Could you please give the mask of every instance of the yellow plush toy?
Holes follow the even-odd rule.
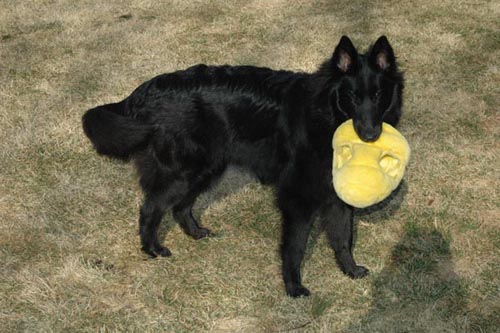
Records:
[[[376,142],[363,142],[355,132],[352,120],[348,120],[338,127],[334,134],[332,144],[334,151],[333,166],[332,170],[334,187],[337,194],[343,201],[355,207],[364,208],[379,202],[386,198],[400,183],[410,156],[410,148],[405,138],[393,126],[383,122],[381,136]]]

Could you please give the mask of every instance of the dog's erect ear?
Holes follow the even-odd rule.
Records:
[[[384,71],[389,69],[393,69],[395,64],[395,58],[393,50],[386,36],[380,36],[373,46],[370,53],[369,60],[371,64]]]
[[[341,72],[345,73],[349,71],[355,64],[357,60],[357,52],[353,44],[350,39],[346,36],[342,36],[342,37],[333,54],[332,62]]]

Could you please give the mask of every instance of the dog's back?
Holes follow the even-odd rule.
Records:
[[[308,75],[248,66],[215,66],[197,65],[186,70],[157,76],[138,87],[130,96],[120,103],[104,105],[89,111],[83,118],[84,129],[99,153],[121,159],[127,159],[132,155],[138,157],[140,174],[156,174],[151,166],[166,167],[186,173],[190,168],[193,175],[207,169],[223,169],[229,164],[247,167],[264,183],[276,182],[287,155],[283,148],[288,124],[284,122],[284,113],[289,113],[292,107],[299,108],[296,104],[290,103],[290,94],[295,94],[294,85],[298,85]]]

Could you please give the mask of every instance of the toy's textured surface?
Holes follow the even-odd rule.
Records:
[[[334,134],[332,145],[334,150],[333,167],[333,185],[338,196],[345,202],[355,207],[364,208],[379,202],[386,198],[400,183],[410,156],[410,149],[407,141],[395,128],[383,122],[381,136],[376,142],[364,142],[359,138],[354,129],[352,120],[348,120],[338,127]]]

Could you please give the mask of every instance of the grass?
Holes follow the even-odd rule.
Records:
[[[499,59],[498,20],[500,5],[493,1],[400,1],[216,1],[122,2],[54,1],[16,2],[0,0],[0,283],[0,331],[82,332],[133,331],[197,331],[450,332],[496,332],[500,326],[499,267],[500,174]],[[173,255],[169,259],[147,260],[139,251],[136,221],[141,198],[132,167],[100,158],[93,152],[80,127],[81,114],[90,107],[124,98],[141,82],[153,76],[201,62],[213,64],[248,64],[311,71],[330,54],[342,34],[348,34],[363,50],[381,34],[388,34],[406,74],[405,112],[400,128],[414,149],[401,191],[381,208],[357,211],[356,259],[372,269],[367,279],[352,281],[339,272],[324,238],[314,230],[304,265],[304,282],[313,292],[312,298],[295,300],[285,297],[279,270],[280,217],[273,203],[272,189],[256,184],[252,178],[232,170],[217,188],[200,199],[195,213],[215,232],[215,237],[193,242],[167,216],[161,232]]]

